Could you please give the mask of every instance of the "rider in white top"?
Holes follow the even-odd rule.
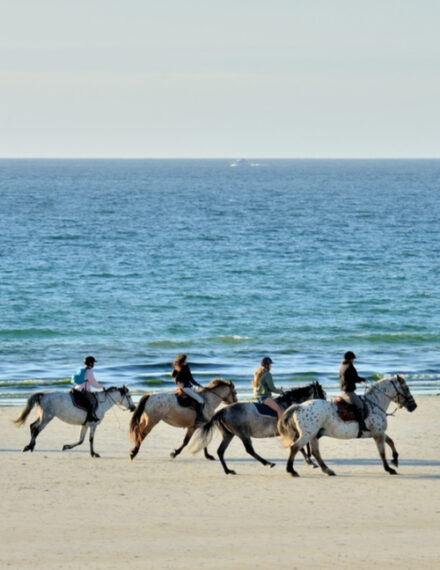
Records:
[[[75,389],[81,391],[91,391],[90,385],[91,386],[98,389],[105,389],[103,388],[105,387],[98,383],[91,368],[87,367],[85,374],[85,381],[82,383],[75,386]]]
[[[86,367],[85,376],[85,381],[82,383],[75,386],[75,389],[82,392],[88,406],[88,416],[86,421],[96,422],[101,420],[96,416],[97,400],[95,395],[91,393],[91,386],[98,389],[103,389],[105,387],[98,383],[92,370],[96,361],[96,359],[92,356],[88,356],[83,360]]]

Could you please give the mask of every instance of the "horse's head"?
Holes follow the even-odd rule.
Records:
[[[229,380],[225,380],[221,378],[216,378],[211,381],[209,385],[201,390],[202,394],[205,391],[211,391],[224,401],[223,402],[229,405],[230,404],[237,402],[237,396],[235,388],[233,382]]]
[[[404,407],[410,412],[414,411],[418,407],[406,383],[405,379],[401,376],[397,375],[395,380],[391,381],[393,386],[396,393],[395,400],[400,408]]]
[[[321,399],[325,400],[326,398],[326,393],[321,384],[317,381],[316,381],[312,383],[313,387],[313,395],[311,399]]]
[[[124,385],[125,386],[119,387],[111,387],[106,390],[108,392],[118,393],[120,398],[117,403],[124,408],[133,411],[137,408],[136,407],[133,401],[128,387]]]
[[[289,390],[284,392],[284,394],[276,399],[282,404],[283,404],[287,407],[294,403],[301,403],[311,399],[326,399],[326,394],[319,382],[316,381],[306,386],[293,388]]]

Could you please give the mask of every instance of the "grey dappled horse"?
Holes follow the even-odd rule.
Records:
[[[359,424],[355,421],[345,422],[339,418],[336,404],[328,401],[318,400],[290,406],[283,415],[282,419],[278,423],[278,428],[285,447],[290,446],[290,453],[285,470],[293,476],[299,476],[293,466],[295,456],[302,447],[310,442],[312,453],[318,462],[323,472],[329,475],[336,475],[333,471],[327,467],[320,455],[318,439],[322,436],[326,436],[339,439],[352,439],[357,438]],[[367,389],[364,397],[368,408],[369,414],[365,421],[366,425],[369,430],[362,433],[362,438],[371,437],[375,440],[384,468],[388,473],[394,475],[398,473],[387,464],[384,444],[388,443],[393,450],[393,465],[398,466],[397,455],[393,441],[385,433],[387,426],[387,415],[386,411],[391,401],[411,412],[415,410],[417,406],[403,377],[398,376],[381,380]]]
[[[196,430],[190,445],[193,454],[208,446],[212,438],[214,427],[218,427],[223,439],[217,451],[221,463],[226,474],[237,474],[232,470],[228,468],[224,459],[224,454],[234,436],[240,437],[247,452],[264,465],[274,466],[275,464],[268,461],[256,453],[253,447],[251,438],[263,438],[274,437],[278,435],[276,416],[261,414],[253,402],[239,402],[230,406],[223,408],[216,413],[207,424]],[[280,396],[275,399],[284,410],[294,402],[302,402],[314,398],[326,398],[325,392],[319,382],[314,382],[306,386],[294,388],[286,391]],[[313,464],[310,459],[303,453],[307,463]]]
[[[130,453],[131,460],[137,455],[142,442],[158,422],[163,421],[172,426],[188,428],[181,447],[170,453],[171,458],[177,457],[190,440],[195,430],[194,424],[197,415],[193,408],[180,406],[175,393],[155,393],[142,396],[131,419],[129,435],[135,444]],[[229,380],[218,378],[211,380],[209,385],[198,390],[205,403],[203,411],[203,415],[208,419],[213,415],[216,408],[222,403],[231,404],[237,400],[234,384]],[[207,459],[214,459],[205,448],[204,452]]]
[[[33,451],[35,446],[37,436],[53,418],[57,417],[64,422],[75,425],[82,425],[78,443],[63,445],[63,450],[71,449],[83,443],[87,431],[90,427],[90,452],[92,457],[101,457],[94,450],[93,444],[95,431],[107,411],[116,404],[131,411],[135,409],[129,390],[125,385],[120,388],[112,387],[94,393],[97,398],[96,416],[99,418],[99,422],[86,422],[87,412],[77,407],[73,404],[70,392],[36,393],[29,397],[26,405],[19,416],[14,422],[19,426],[23,425],[32,409],[36,405],[39,416],[30,426],[31,436],[31,442],[24,447],[23,451]]]

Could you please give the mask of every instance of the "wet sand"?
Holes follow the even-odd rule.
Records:
[[[235,438],[227,452],[228,465],[237,471],[237,476],[225,476],[219,462],[209,462],[200,454],[194,457],[185,452],[172,462],[168,453],[180,444],[185,431],[160,424],[146,439],[136,459],[130,462],[128,455],[131,444],[127,437],[129,413],[111,409],[96,433],[95,448],[101,455],[101,459],[91,459],[87,442],[72,451],[60,452],[62,444],[75,442],[80,429],[55,420],[40,434],[34,453],[20,452],[29,440],[29,424],[19,429],[9,421],[18,415],[20,408],[0,407],[1,550],[0,566],[14,568],[76,569],[88,566],[94,569],[164,569],[274,568],[305,569],[438,568],[440,557],[440,438],[439,434],[440,400],[438,396],[417,397],[418,409],[411,414],[404,409],[389,418],[388,434],[393,438],[400,455],[399,476],[389,476],[383,469],[374,442],[370,440],[337,441],[326,438],[321,439],[321,455],[338,476],[329,477],[298,459],[295,464],[301,478],[292,478],[285,473],[287,451],[281,447],[278,439],[254,440],[256,451],[277,464],[273,469],[261,465],[248,456],[239,440]],[[219,440],[217,436],[209,448],[214,454]]]

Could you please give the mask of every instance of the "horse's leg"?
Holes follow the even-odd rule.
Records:
[[[139,451],[142,442],[151,431],[156,424],[160,421],[160,418],[152,418],[151,416],[147,416],[147,420],[136,440],[136,445],[132,448],[130,452],[130,457],[132,461],[135,458]]]
[[[395,447],[394,442],[389,436],[385,434],[385,443],[387,443],[390,447],[392,451],[393,455],[392,464],[398,467],[398,459],[399,455]]]
[[[245,436],[241,436],[240,438],[242,441],[247,453],[256,459],[264,465],[269,465],[272,469],[276,464],[268,461],[256,453],[254,449],[252,444],[251,439]]]
[[[80,436],[80,438],[78,442],[73,444],[67,444],[63,445],[62,450],[66,450],[71,449],[77,446],[82,444],[85,438],[86,433],[88,428],[88,424],[86,424],[81,427]]]
[[[226,450],[234,436],[231,432],[224,430],[220,430],[222,431],[223,439],[217,451],[220,461],[224,470],[225,474],[231,474],[235,475],[236,473],[235,471],[228,468],[224,459],[224,454]]]
[[[319,442],[317,438],[316,437],[311,440],[311,448],[312,452],[323,472],[330,476],[334,476],[335,472],[328,467],[324,462],[320,454],[319,446]]]
[[[94,436],[96,429],[97,425],[100,425],[96,422],[95,422],[90,425],[89,441],[90,443],[90,453],[93,458],[99,458],[100,456],[99,454],[94,451]]]
[[[301,436],[292,444],[286,466],[286,471],[296,478],[300,475],[294,470],[294,461],[295,457],[299,450],[301,450],[307,442],[307,438],[305,436]]]
[[[300,450],[303,456],[306,463],[307,464],[313,466],[313,468],[317,468],[318,466],[311,458],[310,444],[308,443],[306,446],[306,450],[303,448]]]
[[[170,453],[170,458],[173,459],[178,456],[185,447],[186,447],[190,440],[195,430],[194,426],[192,426],[187,429],[183,442],[181,446]]]
[[[383,434],[378,434],[373,436],[374,439],[376,443],[385,471],[392,475],[396,475],[398,473],[394,469],[390,467],[386,459],[385,452],[385,445],[384,447],[385,439],[385,434],[381,433]]]
[[[36,439],[39,434],[47,425],[53,418],[53,415],[44,415],[44,412],[42,417],[38,419],[30,425],[31,439],[28,445],[23,448],[23,452],[30,451],[32,452],[34,450]]]
[[[212,456],[208,451],[207,447],[204,447],[204,454],[205,458],[211,461],[215,461],[215,457]]]

